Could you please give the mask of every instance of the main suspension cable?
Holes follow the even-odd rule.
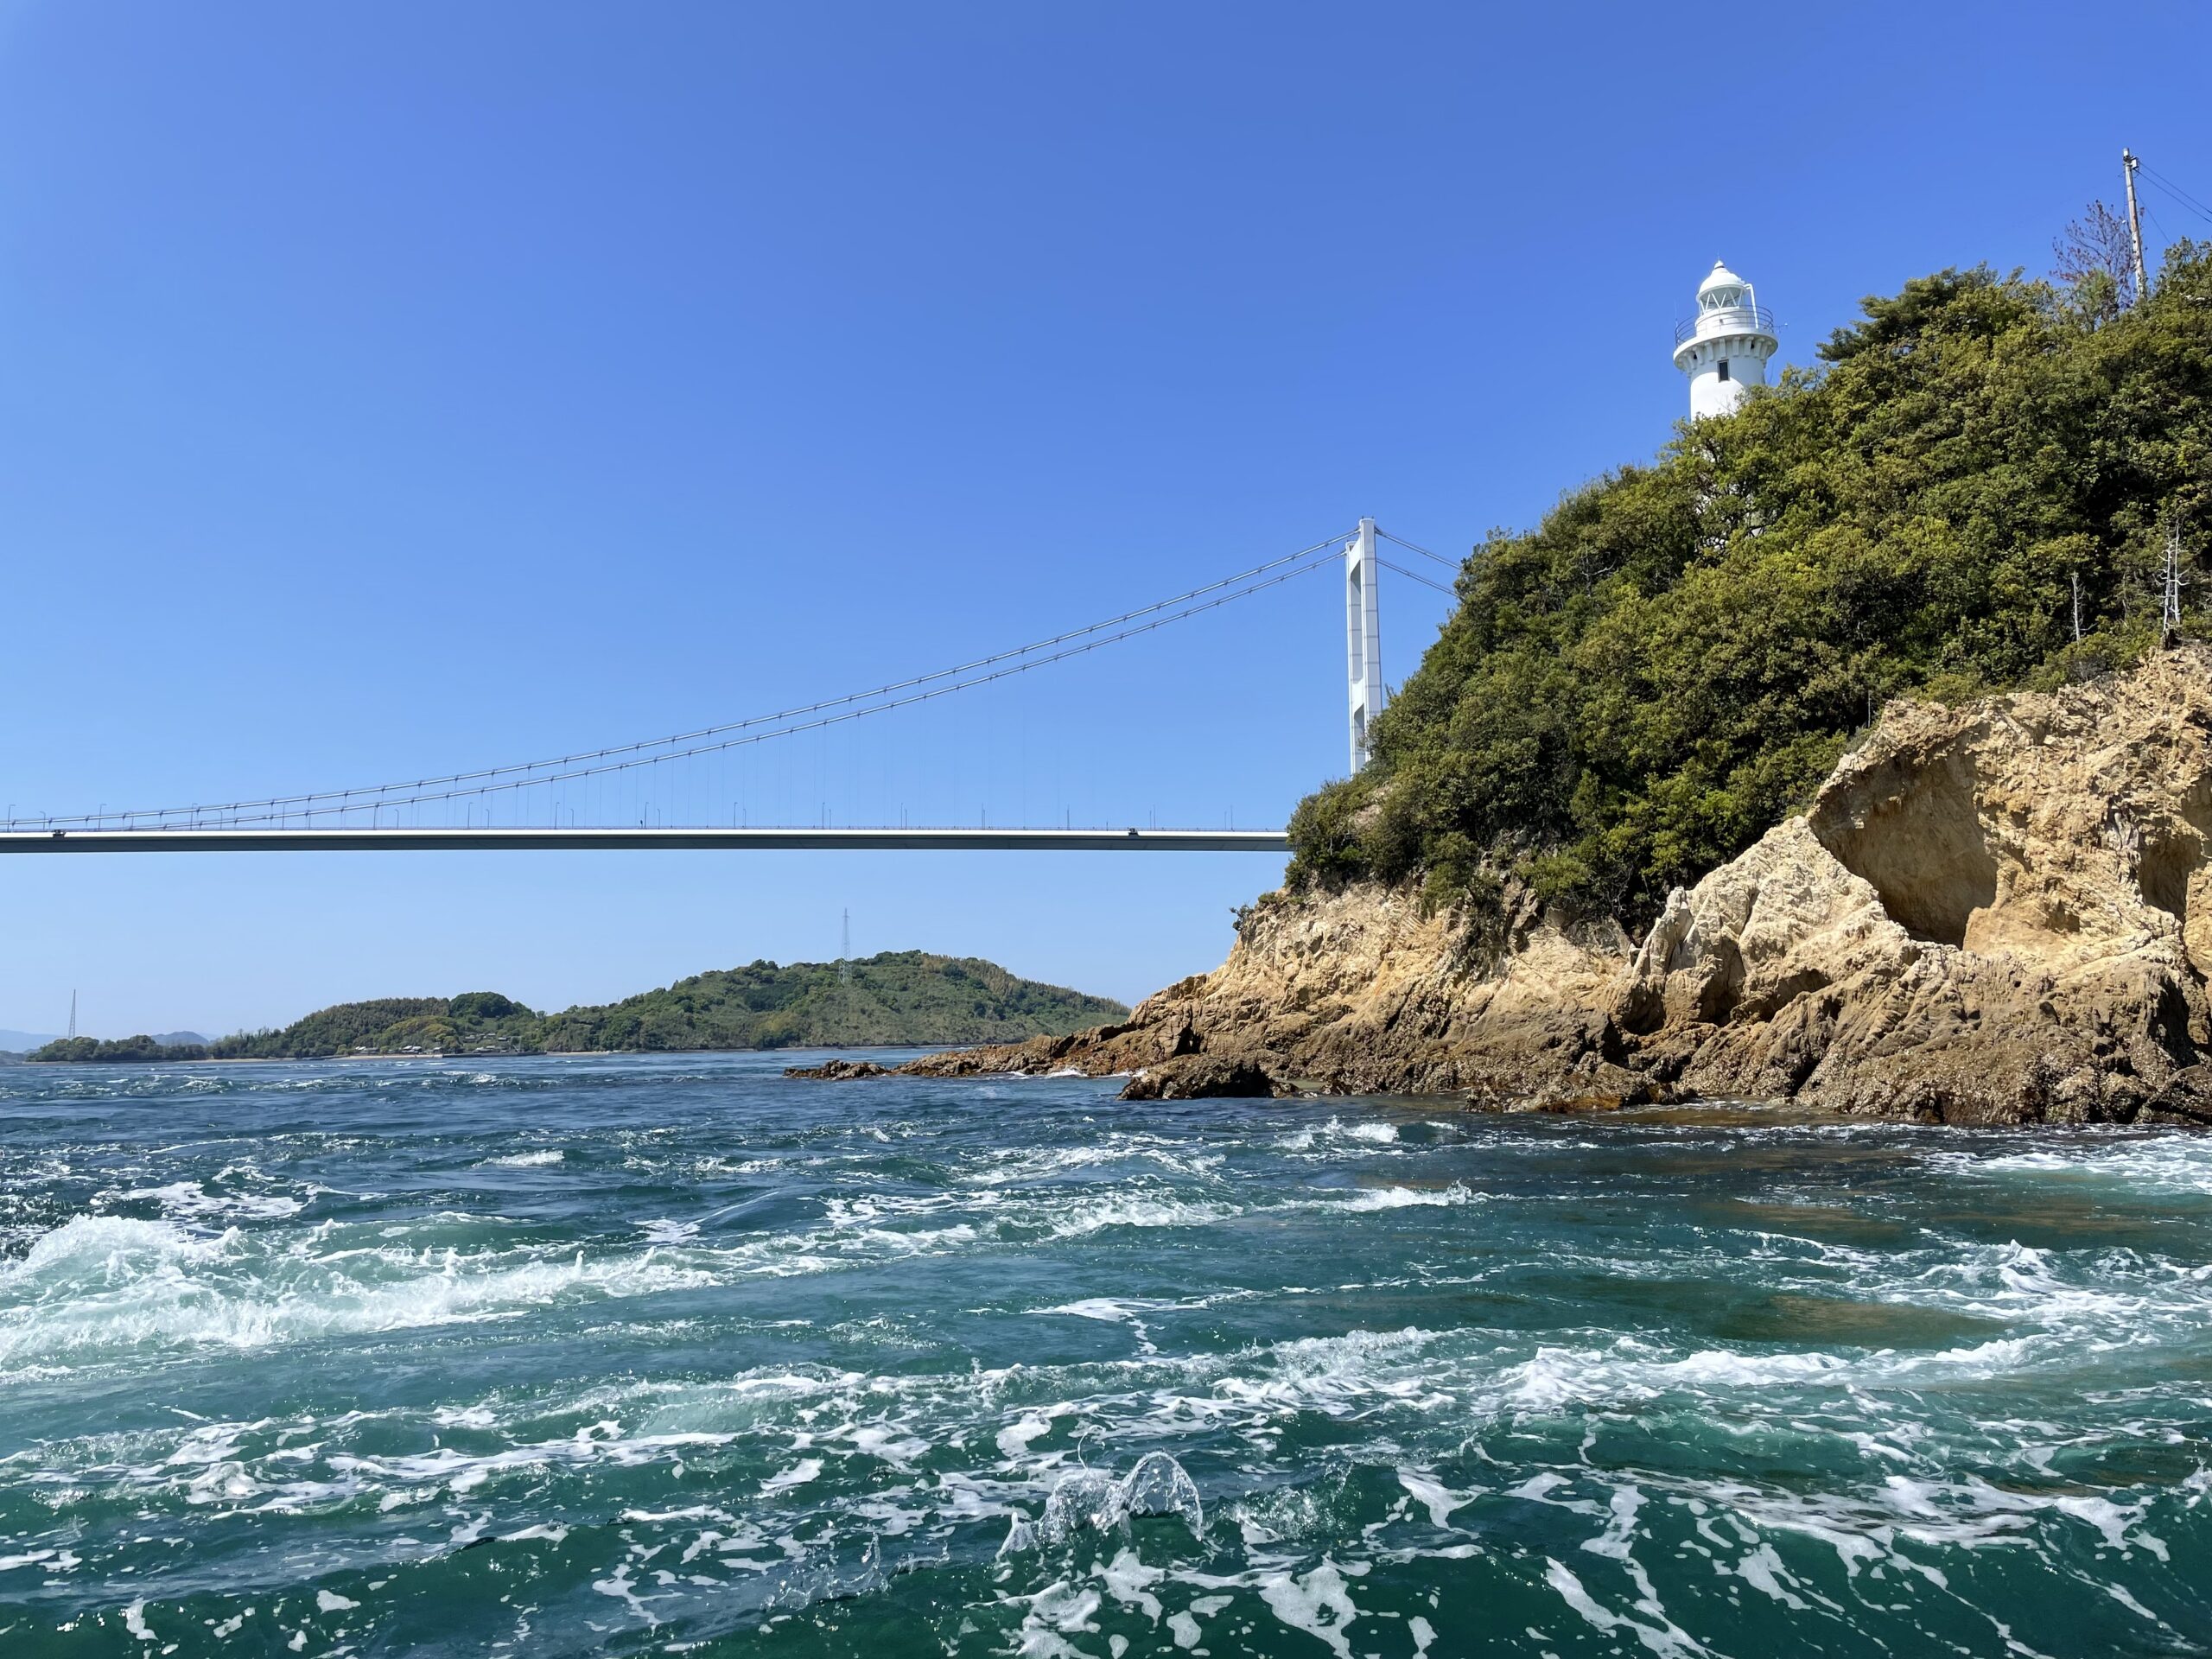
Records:
[[[426,804],[464,798],[472,798],[660,765],[706,753],[718,753],[843,723],[931,701],[1109,645],[1235,601],[1335,561],[1333,551],[1237,590],[1105,636],[1069,645],[1050,655],[1014,663],[886,702],[854,708],[767,730],[755,730],[667,753],[637,755],[574,768],[405,796],[354,800],[287,810],[238,813],[221,819],[229,827]]]
[[[1241,600],[1333,561],[1340,536],[1332,536],[1293,553],[1174,596],[1096,623],[949,668],[817,702],[664,737],[551,759],[398,783],[214,804],[7,819],[7,828],[92,827],[150,818],[160,823],[176,817],[235,825],[332,816],[510,791],[668,762],[831,726],[934,699],[1103,648]],[[1147,616],[1153,620],[1106,635],[1101,632]],[[1063,648],[1041,657],[1033,654],[1056,645]]]

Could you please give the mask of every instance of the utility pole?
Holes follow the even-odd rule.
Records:
[[[840,982],[850,982],[850,948],[849,911],[848,907],[842,913],[841,957],[838,963]]]
[[[2135,186],[2135,175],[2139,162],[2125,147],[2122,155],[2136,286],[2134,304],[2140,307],[2147,296],[2147,282],[2144,259],[2140,214]]]

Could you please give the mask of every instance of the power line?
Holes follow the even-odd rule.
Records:
[[[250,823],[295,817],[311,817],[480,796],[633,769],[823,728],[965,690],[1133,638],[1257,593],[1333,559],[1341,535],[1333,535],[1299,550],[1170,598],[1078,628],[945,669],[813,703],[672,735],[536,761],[396,783],[240,801],[3,821],[8,827],[95,826],[143,818]],[[1145,616],[1154,620],[1074,646],[1065,645]],[[919,695],[876,701],[942,681],[954,682]],[[847,712],[790,725],[782,723],[833,709]],[[1284,572],[1281,568],[1325,550],[1322,556]],[[709,744],[697,741],[734,733],[752,734]],[[1056,645],[1066,647],[1046,657],[1033,655]],[[1187,603],[1209,594],[1219,595],[1201,605]],[[1249,579],[1280,571],[1264,582]]]
[[[2137,163],[2142,173],[2166,194],[2193,212],[2212,223],[2212,210],[2137,157]]]

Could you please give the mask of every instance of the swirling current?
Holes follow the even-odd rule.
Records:
[[[2104,1656],[2212,1652],[2212,1139],[2177,1133],[1942,1130],[1732,1108],[1579,1119],[1467,1114],[1438,1100],[1117,1103],[1111,1079],[787,1081],[787,1054],[168,1067],[0,1066],[0,1651],[17,1659],[103,1655],[1199,1655]]]

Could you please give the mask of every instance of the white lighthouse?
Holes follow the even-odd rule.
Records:
[[[1690,377],[1690,414],[1693,420],[1729,413],[1740,403],[1747,386],[1765,385],[1767,362],[1778,348],[1771,313],[1758,305],[1753,287],[1718,260],[1697,291],[1697,311],[1675,328],[1675,365]]]

